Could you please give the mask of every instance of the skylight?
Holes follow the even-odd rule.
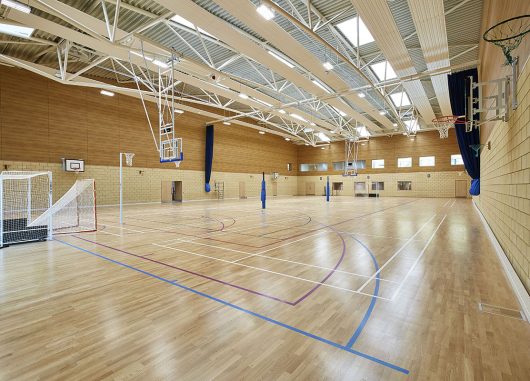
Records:
[[[410,120],[405,120],[404,123],[409,133],[414,133],[418,131],[419,129],[419,124],[417,119],[412,119]]]
[[[35,28],[31,28],[22,26],[7,24],[0,23],[0,33],[2,33],[13,36],[23,38],[29,38],[33,32]]]
[[[316,135],[321,141],[326,142],[330,142],[330,138],[322,132],[317,133]]]
[[[392,79],[397,78],[397,76],[391,65],[387,61],[383,61],[378,63],[371,65],[370,66],[372,70],[380,81],[383,81]]]
[[[374,41],[373,37],[361,19],[355,17],[340,23],[337,26],[347,39],[352,43],[354,47],[357,47],[357,20],[359,20],[359,46],[364,45]]]
[[[177,23],[185,26],[191,29],[195,30],[195,25],[189,21],[182,17],[178,15],[176,15],[172,17],[171,20]],[[204,30],[200,28],[198,28],[199,32],[208,36],[212,37],[213,38],[217,38],[212,35]]]
[[[358,126],[360,127],[356,127],[357,134],[361,137],[370,137],[371,135],[370,133],[365,126]]]
[[[392,101],[396,107],[408,106],[412,105],[408,96],[405,92],[399,92],[391,94],[390,95],[390,99],[391,97]]]

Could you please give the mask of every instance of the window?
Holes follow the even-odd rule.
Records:
[[[357,22],[359,19],[359,46],[375,41],[373,37],[361,19],[355,17],[337,24],[337,27],[348,40],[352,43],[354,47],[357,47]]]
[[[463,162],[462,156],[459,154],[455,154],[451,155],[451,165],[461,165],[465,164]]]
[[[317,163],[315,164],[300,164],[300,170],[301,172],[318,171],[327,171],[328,169],[328,164],[326,163]]]
[[[372,168],[375,169],[379,169],[384,168],[384,159],[379,159],[377,160],[372,160]]]
[[[384,190],[384,182],[378,182],[374,181],[373,183],[372,181],[372,190],[378,191],[383,190]]]
[[[411,181],[398,181],[398,190],[401,190],[408,191],[412,190],[411,183]]]
[[[405,92],[400,92],[396,93],[390,94],[390,97],[395,106],[399,108],[399,107],[404,106],[410,106],[411,104],[410,100],[408,96]]]
[[[287,165],[287,169],[289,172],[292,171],[293,165],[292,163],[288,163]]]
[[[372,70],[380,81],[383,81],[396,78],[397,76],[391,65],[386,61],[384,61],[371,65],[370,66]]]
[[[333,170],[336,171],[343,171],[344,169],[344,161],[339,161],[341,162],[333,162]],[[358,160],[356,161],[357,167],[357,169],[365,169],[366,167],[366,160]],[[349,162],[347,166],[348,171],[349,170],[353,170],[354,168],[354,162]]]
[[[420,157],[419,160],[419,166],[423,167],[428,166],[435,166],[435,156],[427,156],[423,157]]]
[[[365,192],[366,190],[366,183],[364,182],[355,182],[354,184],[354,188],[355,192]]]
[[[407,157],[405,158],[398,158],[398,168],[401,168],[412,167],[412,159],[411,157]]]

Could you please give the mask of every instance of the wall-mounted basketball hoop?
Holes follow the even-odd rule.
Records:
[[[483,35],[483,39],[500,47],[502,50],[506,60],[506,65],[510,65],[512,69],[511,93],[512,97],[512,109],[515,110],[518,106],[516,94],[518,75],[518,57],[513,57],[512,52],[520,45],[522,40],[530,31],[530,15],[522,15],[505,20],[489,28]]]
[[[355,137],[352,139],[345,139],[345,154],[344,169],[343,176],[357,176],[358,165],[357,161],[359,146],[359,137]]]
[[[444,116],[438,117],[432,120],[432,122],[435,127],[439,132],[440,136],[440,139],[448,138],[449,130],[450,128],[454,128],[456,124],[466,124],[465,117],[461,117],[452,115],[448,116]]]

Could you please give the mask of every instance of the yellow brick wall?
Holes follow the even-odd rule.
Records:
[[[371,190],[371,183],[375,181],[380,182],[384,182],[384,190],[379,191],[380,196],[395,197],[455,197],[455,180],[467,180],[469,189],[469,176],[463,170],[459,172],[452,171],[448,172],[424,172],[402,173],[360,174],[355,177],[344,177],[340,175],[336,175],[330,176],[330,189],[333,182],[343,182],[343,190],[337,194],[351,197],[354,193],[354,182],[365,182],[367,189]],[[298,194],[304,195],[306,191],[306,182],[315,182],[315,192],[318,196],[324,194],[324,189],[326,182],[326,176],[298,176]],[[412,189],[409,191],[401,191],[397,189],[397,181],[412,181]]]
[[[239,198],[239,182],[245,182],[246,197],[260,197],[262,174],[212,172],[211,179],[212,190],[209,194],[204,191],[204,172],[200,171],[135,167],[123,168],[124,198],[124,203],[161,202],[161,181],[183,181],[183,197],[184,201],[208,199],[216,199],[217,195],[213,190],[214,181],[223,181],[225,185],[225,198]],[[76,179],[91,178],[95,179],[96,183],[98,205],[114,205],[119,203],[119,167],[87,165],[84,173],[76,174],[63,171],[60,164],[48,163],[0,161],[0,168],[12,171],[16,170],[33,171],[52,171],[54,201],[67,191],[74,183]],[[296,176],[281,176],[277,181],[278,196],[297,195],[297,183]],[[268,195],[272,195],[272,183],[270,174],[266,174],[267,188]]]
[[[492,129],[487,141],[481,141],[485,146],[481,153],[481,194],[475,200],[515,270],[528,291],[530,291],[530,136],[530,64],[527,63],[520,75],[517,92],[519,104],[517,110],[513,112],[508,123],[498,122]],[[488,150],[488,141],[492,148]]]

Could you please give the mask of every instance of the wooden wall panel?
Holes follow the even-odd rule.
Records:
[[[437,131],[420,133],[414,139],[401,135],[395,135],[391,137],[379,137],[360,144],[358,158],[360,160],[366,160],[367,169],[359,170],[359,173],[395,173],[439,171],[464,171],[464,166],[450,166],[450,155],[460,153],[454,129],[450,129],[448,139],[440,139]],[[328,172],[299,172],[300,175],[317,175],[338,174],[342,171],[333,171],[333,162],[345,161],[345,146],[344,142],[339,142],[329,145],[324,149],[304,146],[299,148],[298,155],[298,163],[328,163]],[[436,156],[436,167],[419,167],[419,156]],[[412,168],[397,168],[397,161],[398,157],[412,157],[413,163]],[[385,159],[385,169],[371,169],[371,162],[375,159]]]
[[[9,160],[36,161],[49,161],[49,139],[48,90],[49,81],[34,75],[26,79],[26,71],[18,69],[10,69],[0,66],[0,72],[10,71],[10,75],[1,75],[1,84],[2,102],[0,112],[2,120],[2,156],[11,158]]]
[[[87,165],[119,165],[119,152],[135,152],[134,166],[158,168],[175,168],[173,163],[160,164],[141,101],[135,98],[117,94],[113,97],[102,96],[97,89],[61,85],[26,71],[0,66],[0,127],[0,159],[9,160],[59,163],[62,157],[84,158]],[[287,163],[293,163],[293,167],[297,169],[297,146],[277,136],[269,134],[261,135],[255,130],[243,126],[217,124],[215,128],[214,171],[229,172],[265,173],[279,172],[283,175],[295,176],[298,171],[287,172]],[[180,168],[184,170],[204,170],[205,123],[212,119],[201,115],[187,112],[176,117],[177,134],[183,141],[185,159]],[[150,102],[148,108],[153,123],[158,124],[156,106]],[[23,126],[30,133],[22,134],[18,126]]]

